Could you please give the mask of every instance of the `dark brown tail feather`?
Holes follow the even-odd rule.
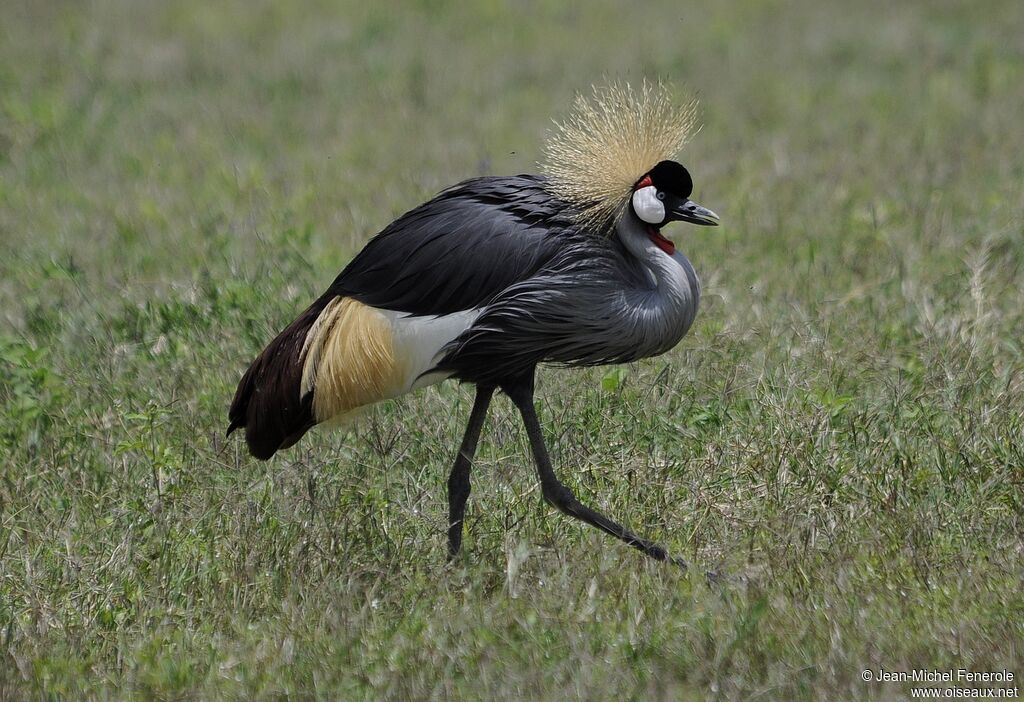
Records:
[[[301,350],[307,334],[321,312],[333,296],[324,296],[313,304],[274,339],[252,363],[240,381],[228,414],[229,422],[228,435],[240,427],[245,427],[247,444],[252,455],[261,460],[269,459],[277,450],[292,446],[316,423],[312,409],[313,392],[300,398],[302,371]]]

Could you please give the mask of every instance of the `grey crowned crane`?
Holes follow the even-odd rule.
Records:
[[[663,87],[646,85],[636,90],[624,85],[594,90],[593,99],[577,98],[574,114],[557,128],[545,148],[544,175],[477,177],[455,185],[395,220],[364,247],[317,300],[271,342],[243,375],[230,408],[228,433],[243,427],[251,454],[263,460],[296,443],[314,425],[350,417],[361,407],[450,378],[476,385],[475,401],[448,481],[450,558],[460,551],[472,462],[493,393],[501,389],[520,411],[536,463],[544,499],[556,508],[618,538],[658,560],[668,559],[666,550],[585,505],[555,476],[532,399],[537,365],[590,366],[629,362],[663,353],[674,347],[695,321],[701,286],[690,262],[661,231],[672,220],[715,226],[718,216],[688,199],[694,186],[686,168],[670,159],[686,143],[694,124],[696,103],[675,108]]]

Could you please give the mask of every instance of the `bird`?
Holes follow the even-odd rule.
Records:
[[[230,406],[228,435],[243,427],[250,454],[263,461],[292,446],[317,424],[345,424],[365,407],[450,378],[476,387],[465,431],[448,476],[448,559],[460,554],[472,465],[492,397],[500,390],[514,403],[525,425],[544,500],[559,511],[607,533],[655,559],[686,565],[684,560],[585,504],[555,474],[534,403],[536,370],[541,365],[580,367],[625,363],[662,354],[675,346],[694,323],[702,289],[693,265],[662,231],[672,221],[714,227],[720,217],[690,199],[694,184],[688,169],[673,159],[695,132],[697,101],[676,102],[666,84],[645,82],[638,87],[616,82],[576,95],[571,114],[549,132],[537,174],[474,177],[456,184],[399,217],[368,242],[315,301],[271,341],[244,372]]]

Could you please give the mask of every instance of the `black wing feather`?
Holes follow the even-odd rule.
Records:
[[[339,275],[327,293],[351,297],[374,307],[405,312],[414,315],[441,315],[483,306],[507,287],[530,276],[545,265],[564,246],[565,236],[577,229],[571,208],[548,192],[540,176],[522,175],[509,177],[486,177],[467,180],[441,193],[436,197],[402,216],[373,238]]]

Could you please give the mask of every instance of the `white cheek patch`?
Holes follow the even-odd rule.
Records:
[[[656,197],[657,188],[652,185],[641,188],[637,190],[633,193],[632,200],[633,209],[641,220],[649,224],[659,224],[665,220],[665,210],[663,202]]]

